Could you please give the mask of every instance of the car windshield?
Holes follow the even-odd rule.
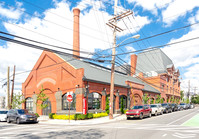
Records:
[[[157,107],[157,105],[151,105],[152,108]]]
[[[172,106],[175,106],[175,104],[172,104]]]
[[[183,103],[179,104],[182,105],[186,105]]]
[[[18,110],[18,113],[21,114],[27,114],[29,112],[26,110]]]
[[[0,111],[0,114],[7,114],[8,111]]]
[[[166,106],[168,104],[161,104],[162,106]]]
[[[142,109],[144,107],[142,106],[136,106],[132,107],[132,109]]]

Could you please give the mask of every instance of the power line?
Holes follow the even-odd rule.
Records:
[[[195,37],[195,38],[188,39],[180,41],[179,41],[172,43],[162,45],[148,48],[146,49],[139,50],[127,52],[125,53],[120,53],[116,55],[118,56],[119,55],[123,55],[133,53],[144,51],[148,50],[146,51],[152,50],[158,48],[160,48],[166,46],[173,45],[186,42],[194,40],[199,39],[199,37]],[[108,56],[103,56],[105,57],[109,57],[113,55],[106,55]]]
[[[30,39],[15,35],[1,31],[0,32],[2,34],[3,34],[18,38],[33,42],[45,45],[50,46],[57,48],[64,49],[65,50],[78,52],[86,54],[93,54],[91,52],[81,51],[71,49],[67,48],[60,47],[56,45],[49,44],[37,41]]]
[[[49,20],[44,19],[46,18],[41,18],[40,16],[32,14],[26,11],[22,10],[18,8],[17,9],[19,10],[30,15],[31,16],[33,16],[43,20],[44,21],[48,22],[55,25],[63,28],[68,30],[72,30],[73,32],[73,29],[67,27],[57,23],[53,22]],[[81,33],[91,38],[96,39],[101,41],[105,41],[103,40],[102,40],[99,38],[97,38],[92,35],[87,34],[85,33]],[[5,4],[12,8],[16,8],[8,4]],[[104,42],[109,43],[107,41]]]
[[[119,47],[130,44],[142,41],[148,39],[163,35],[169,33],[179,30],[189,27],[193,26],[194,25],[199,24],[199,22],[194,22],[196,23],[191,24],[181,27],[177,28],[164,32],[150,36],[145,38],[141,39],[126,43],[122,44],[117,47]],[[113,49],[111,48],[106,48],[108,49],[104,49],[98,52],[95,53],[98,53],[109,50],[109,49]]]

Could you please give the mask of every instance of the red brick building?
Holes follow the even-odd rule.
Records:
[[[26,103],[23,107],[31,111],[36,112],[41,115],[46,115],[49,113],[68,113],[68,103],[65,97],[69,94],[73,96],[73,100],[70,107],[72,113],[83,113],[83,98],[87,98],[86,99],[88,103],[87,112],[100,112],[105,111],[106,98],[109,97],[110,91],[110,83],[111,69],[89,62],[83,61],[76,57],[65,56],[63,55],[57,54],[50,52],[44,51],[41,55],[26,80],[22,85],[22,91],[26,99]],[[147,77],[145,72],[141,71],[139,76],[141,79],[134,77],[138,72],[138,64],[139,56],[132,55],[131,60],[131,74],[126,73],[117,71],[115,73],[115,80],[114,103],[114,112],[119,112],[121,96],[124,98],[124,103],[126,109],[134,105],[142,104],[142,97],[144,93],[149,94],[154,99],[156,95],[161,94],[165,99],[173,94],[177,97],[179,97],[179,88],[180,90],[178,79],[179,75],[179,71],[175,72],[174,68],[175,67],[171,66],[167,68],[167,72],[162,72],[156,76]],[[75,56],[79,56],[79,13],[80,13],[79,9],[74,9],[74,26],[73,47]],[[48,107],[42,110],[36,105],[37,95],[42,87],[42,85],[45,91],[43,92],[49,97],[48,101],[44,102],[37,101],[38,104],[44,103],[48,103]],[[172,84],[173,93],[167,91],[165,87],[169,88]],[[143,79],[147,80],[147,83],[143,81]],[[164,85],[163,89],[160,88]],[[151,78],[155,78],[151,80]],[[169,80],[174,79],[171,81]]]

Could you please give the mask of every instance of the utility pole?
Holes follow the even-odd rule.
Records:
[[[190,79],[188,82],[188,92],[187,97],[189,100],[190,90]]]
[[[109,110],[109,119],[113,119],[113,106],[114,102],[113,104],[114,90],[114,79],[115,63],[115,56],[116,40],[116,31],[119,31],[120,32],[124,30],[122,29],[121,28],[117,26],[117,21],[118,21],[123,18],[127,16],[132,14],[133,12],[130,11],[130,10],[126,12],[119,15],[117,15],[117,2],[119,1],[115,0],[114,11],[114,17],[110,19],[108,23],[106,23],[109,27],[113,28],[113,44],[112,55],[112,59],[111,64],[112,62],[111,71],[111,78],[110,91],[110,95]]]
[[[9,77],[10,67],[8,67],[7,76],[7,109],[10,109],[10,90],[9,81]]]
[[[111,74],[111,79],[110,92],[110,96],[109,111],[109,119],[113,119],[113,99],[114,95],[113,97],[114,93],[114,78],[115,62],[115,55],[116,39],[116,30],[117,26],[116,28],[117,23],[117,19],[114,19],[115,26],[112,27],[114,27],[113,36],[113,45],[112,56],[113,54],[112,59]],[[115,0],[114,12],[114,16],[118,15],[117,14],[117,0]]]
[[[14,86],[15,74],[15,66],[14,64],[13,77],[12,87],[11,94],[11,102],[10,105],[11,103],[10,107],[12,108],[13,98]]]

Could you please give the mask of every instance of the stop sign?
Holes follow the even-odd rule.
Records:
[[[72,100],[72,95],[68,95],[67,97],[67,101],[71,102]]]

